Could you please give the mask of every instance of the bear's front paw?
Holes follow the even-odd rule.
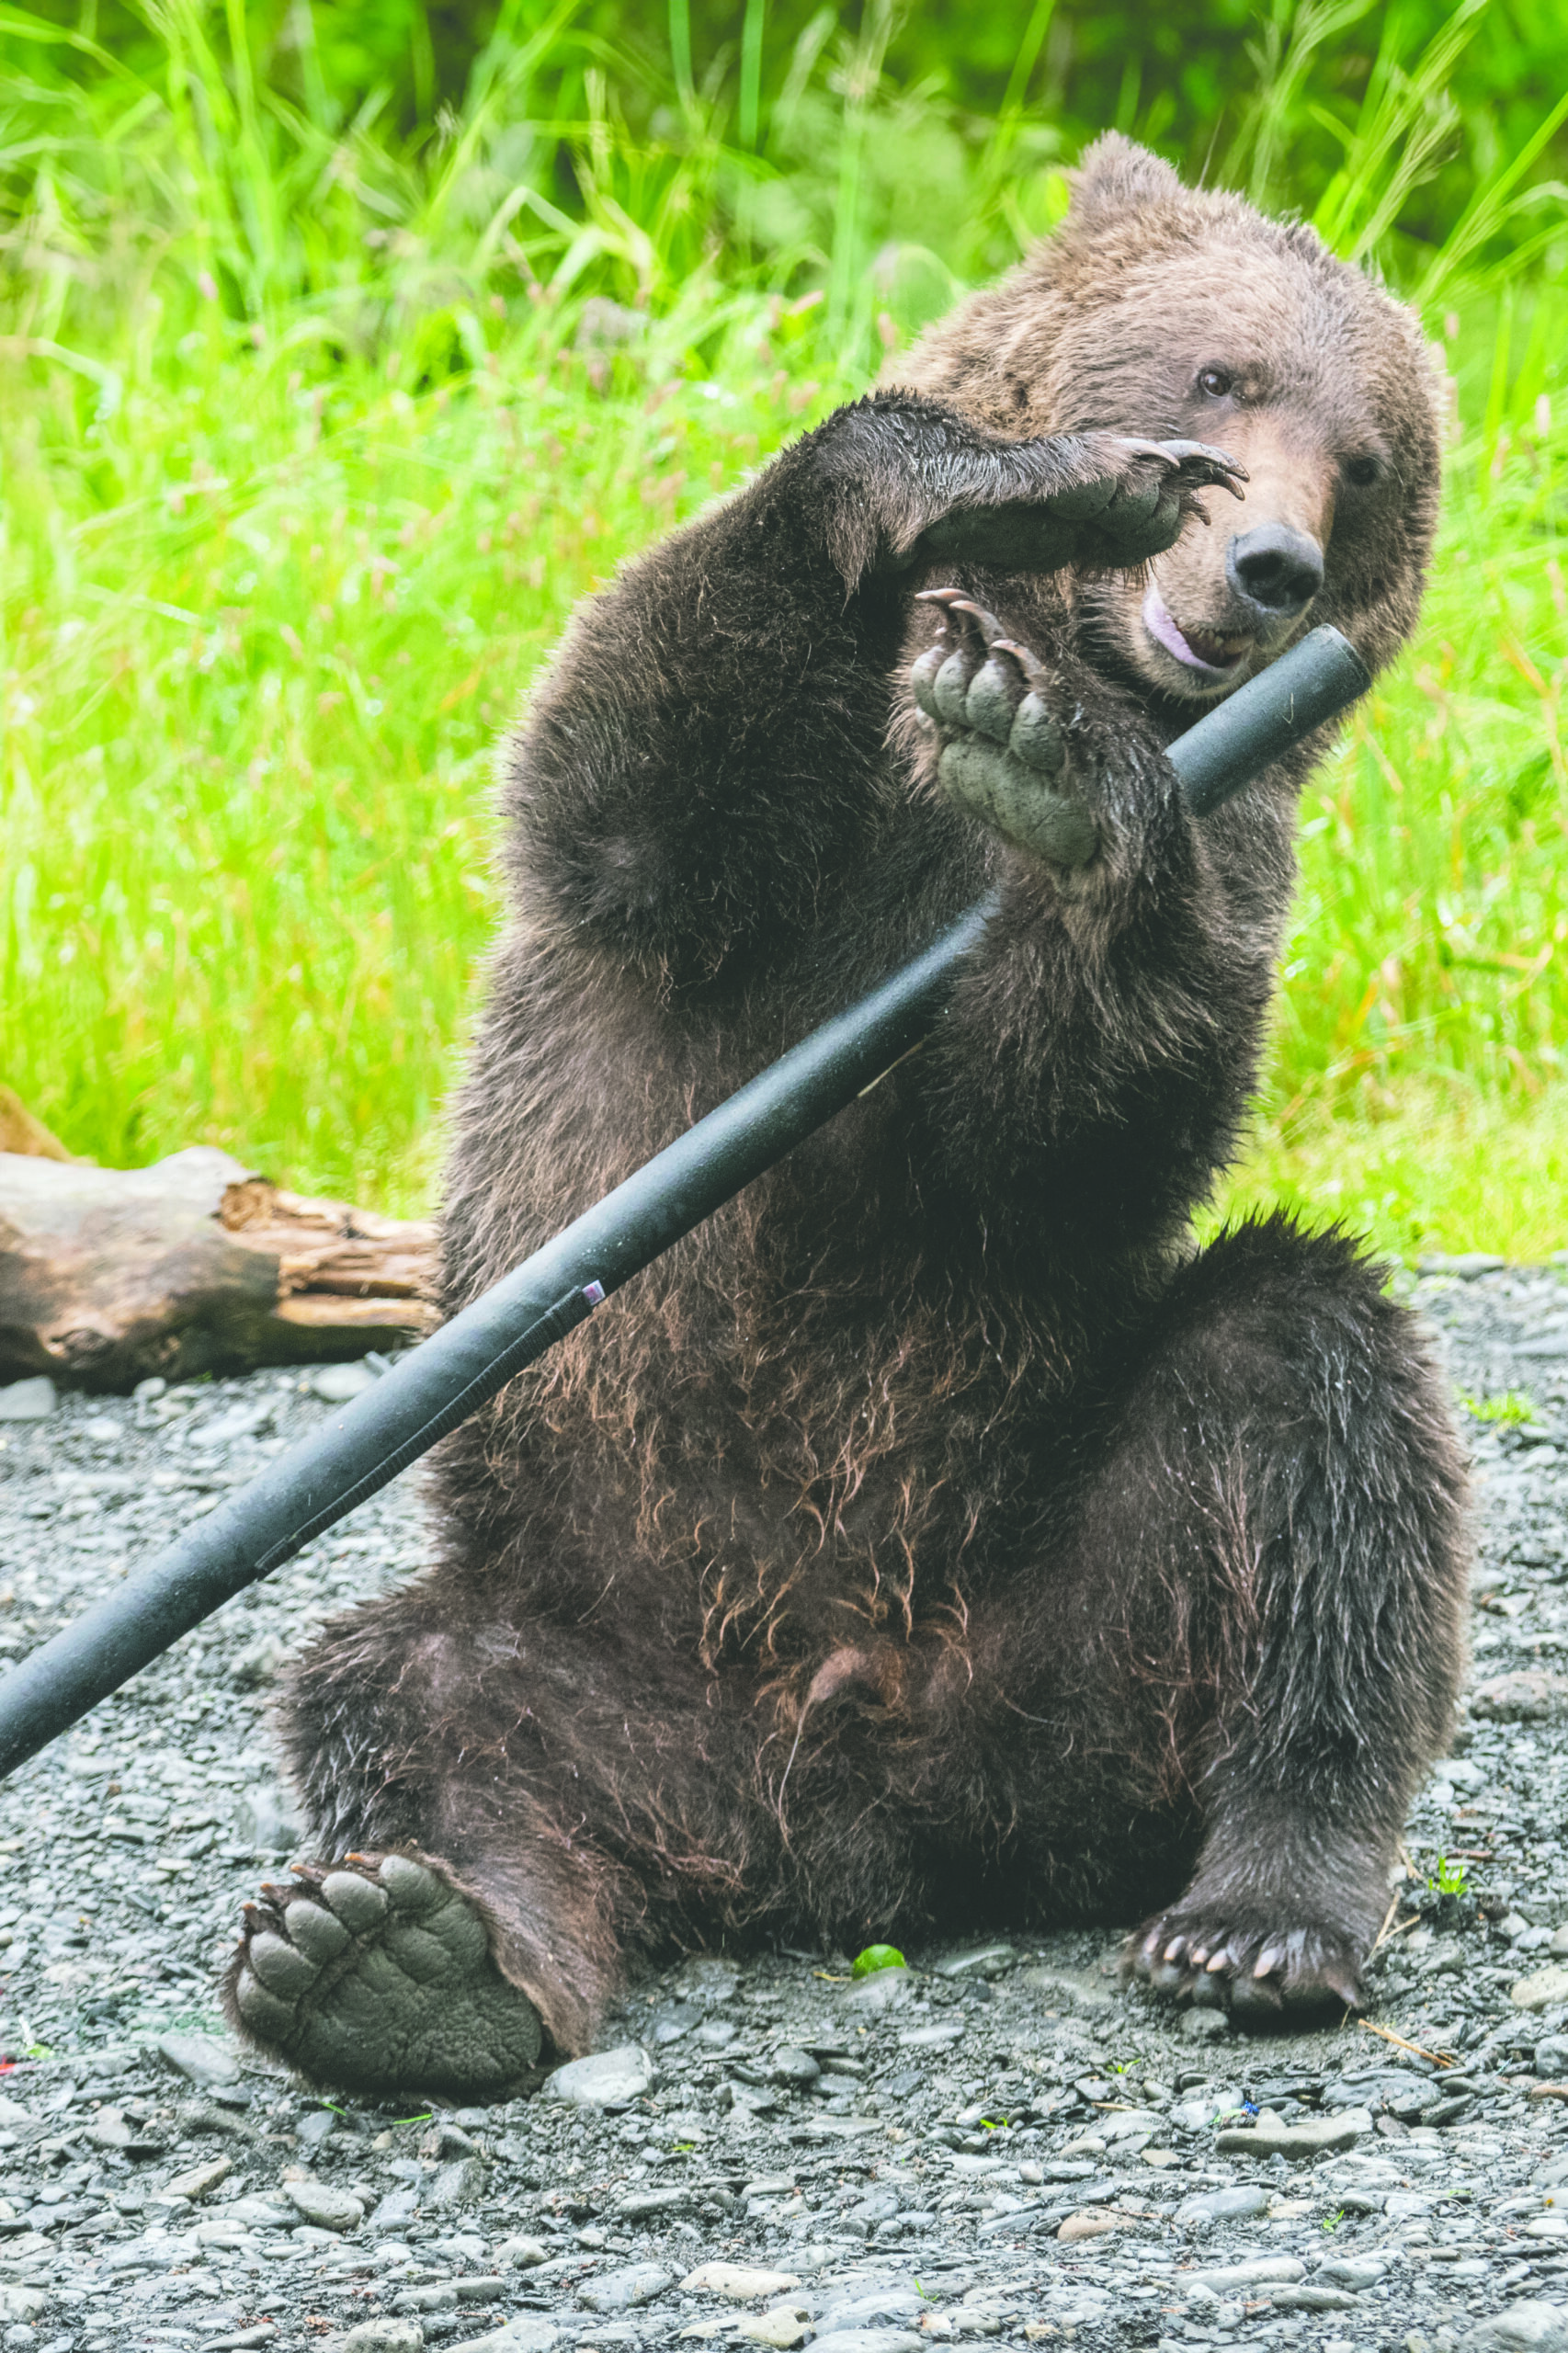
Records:
[[[1099,828],[1082,794],[1081,760],[1070,769],[1068,734],[1052,710],[1047,674],[1029,649],[1006,636],[997,619],[952,588],[925,592],[923,599],[937,606],[943,628],[937,642],[911,666],[911,684],[917,709],[941,743],[937,773],[945,792],[984,822],[1053,866],[1073,870],[1088,865],[1099,847]]]
[[[1109,435],[1087,436],[1085,445],[1095,471],[1086,484],[1057,495],[1051,503],[1053,516],[1081,516],[1074,562],[1085,569],[1115,570],[1137,567],[1173,545],[1191,515],[1208,524],[1208,514],[1197,494],[1205,488],[1223,487],[1240,500],[1247,472],[1222,450],[1190,439],[1162,442]]]
[[[1027,494],[1000,496],[989,503],[956,506],[926,525],[911,559],[923,564],[937,561],[1027,572],[1075,567],[1095,572],[1136,569],[1176,543],[1190,516],[1209,521],[1199,493],[1220,485],[1240,498],[1246,471],[1223,451],[1189,439],[1161,442],[1105,432],[1043,440],[1019,460],[1039,466],[1039,484]]]
[[[1216,1907],[1178,1904],[1151,1922],[1131,1940],[1124,1961],[1125,1972],[1160,1995],[1180,2002],[1228,2008],[1239,2023],[1267,2025],[1306,2014],[1360,2010],[1364,2006],[1360,1974],[1367,1957],[1365,1946],[1334,1925],[1282,1919],[1269,1928],[1226,1919]]]

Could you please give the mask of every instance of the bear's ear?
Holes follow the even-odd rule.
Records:
[[[1085,150],[1071,177],[1071,217],[1081,223],[1100,220],[1151,205],[1167,203],[1182,194],[1182,185],[1174,168],[1150,151],[1115,132],[1107,132]]]

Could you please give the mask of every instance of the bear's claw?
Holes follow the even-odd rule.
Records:
[[[1159,1996],[1200,2006],[1225,2006],[1242,2023],[1269,2023],[1290,2013],[1318,2012],[1335,2006],[1353,2011],[1364,2006],[1359,1972],[1365,1956],[1344,1933],[1327,1927],[1244,1929],[1217,1922],[1182,1928],[1176,1914],[1168,1914],[1151,1924],[1131,1941],[1123,1961],[1123,1972]]]
[[[229,2011],[239,2031],[316,2082],[360,2093],[437,2094],[470,2098],[497,2095],[527,2073],[538,2057],[541,2037],[539,2018],[528,1997],[503,1976],[492,1955],[489,1932],[478,1908],[436,1868],[405,1854],[351,1855],[334,1865],[295,1866],[299,1886],[265,1885],[261,1904],[245,1905],[244,1933],[226,1986]]]

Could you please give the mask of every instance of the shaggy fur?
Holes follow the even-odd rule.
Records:
[[[1090,153],[1066,223],[1007,278],[938,326],[873,397],[836,415],[583,608],[510,755],[506,803],[510,914],[458,1117],[445,1224],[445,1303],[458,1309],[826,1015],[882,977],[993,883],[1003,904],[932,1041],[649,1271],[443,1446],[437,1466],[440,1558],[428,1574],[329,1626],[294,1667],[283,1728],[322,1851],[413,1849],[483,1899],[501,1964],[564,2051],[582,2048],[631,1954],[741,1934],[816,1934],[839,1943],[1083,1916],[1156,1916],[1142,1966],[1174,1990],[1228,1985],[1238,2006],[1356,1991],[1411,1790],[1446,1737],[1460,1665],[1466,1547],[1460,1454],[1422,1340],[1350,1242],[1265,1220],[1193,1254],[1188,1220],[1231,1154],[1254,1079],[1292,882],[1292,817],[1317,739],[1199,828],[1162,755],[1200,702],[1325,619],[1381,665],[1414,625],[1439,472],[1430,374],[1411,319],[1318,244],[1108,138]],[[903,681],[934,625],[914,592],[955,578],[1040,655],[1099,850],[1076,879],[1041,865],[946,798]],[[1150,585],[1083,527],[1060,574],[1038,502],[1107,470],[1117,433],[1219,443],[1253,472],[1244,509],[1217,489],[1151,574],[1179,630],[1225,656],[1217,685],[1141,626]],[[1249,605],[1234,580],[1235,535],[1267,526],[1324,551],[1323,586],[1303,608]]]

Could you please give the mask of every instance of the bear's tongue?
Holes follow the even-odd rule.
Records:
[[[1244,659],[1251,644],[1250,637],[1223,635],[1210,631],[1183,631],[1172,618],[1156,587],[1151,585],[1142,607],[1142,619],[1152,637],[1184,665],[1214,676],[1225,676]]]

